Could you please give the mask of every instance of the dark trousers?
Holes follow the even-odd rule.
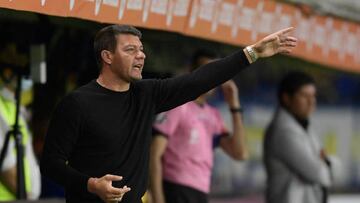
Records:
[[[167,181],[163,180],[163,184],[166,202],[171,203],[208,203],[208,195],[205,193],[192,188],[174,183]]]

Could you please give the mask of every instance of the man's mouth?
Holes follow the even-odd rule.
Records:
[[[143,64],[136,64],[132,67],[139,70],[140,72],[142,70],[143,66]]]

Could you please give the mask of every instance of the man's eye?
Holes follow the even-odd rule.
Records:
[[[134,48],[128,48],[124,51],[128,51],[131,52],[135,50]]]

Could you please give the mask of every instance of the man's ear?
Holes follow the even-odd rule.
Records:
[[[290,95],[286,93],[282,93],[281,97],[282,103],[285,107],[288,107],[289,106],[291,101],[289,100],[291,100]]]
[[[104,62],[105,63],[109,65],[113,64],[112,63],[113,57],[113,55],[110,51],[106,50],[102,50],[101,53],[101,57]]]

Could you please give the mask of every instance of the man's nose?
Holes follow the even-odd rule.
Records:
[[[145,53],[142,51],[138,51],[136,58],[137,57],[138,58],[145,59],[146,57]]]

